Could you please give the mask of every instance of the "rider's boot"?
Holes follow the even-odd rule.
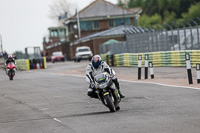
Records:
[[[120,97],[123,98],[125,97],[121,92],[118,80],[117,78],[113,80],[118,90]]]
[[[124,98],[125,97],[121,92],[119,88],[118,91],[121,98]]]

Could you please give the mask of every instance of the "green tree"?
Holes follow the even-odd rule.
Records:
[[[200,2],[196,4],[191,6],[189,9],[188,13],[183,13],[182,15],[184,19],[188,19],[192,18],[196,19],[194,18],[200,17]]]
[[[17,59],[24,59],[25,55],[22,51],[16,51],[12,54],[15,54]]]
[[[129,0],[128,3],[128,7],[131,8],[138,7],[142,7],[142,6],[144,2],[144,0]]]
[[[128,5],[127,3],[128,8],[141,7],[143,11],[140,18],[139,19],[139,25],[141,26],[145,25],[146,27],[148,24],[163,23],[168,23],[172,21],[175,21],[184,19],[195,18],[200,17],[200,7],[199,0],[128,0]],[[126,2],[123,0],[121,0],[121,2]],[[161,22],[160,20],[161,17]],[[159,21],[157,22],[154,21]]]
[[[165,18],[164,22],[168,23],[174,21],[176,21],[176,13],[175,12],[171,12],[171,14],[169,11],[165,11],[164,14],[164,18]]]
[[[157,14],[155,14],[152,16],[151,17],[145,14],[144,14],[140,17],[139,21],[139,25],[140,27],[144,27],[152,25],[160,24],[162,20],[161,16]]]
[[[121,7],[124,7],[125,5],[126,4],[121,1],[123,0],[118,0],[118,4],[117,5]]]

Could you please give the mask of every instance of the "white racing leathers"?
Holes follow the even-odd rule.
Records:
[[[91,62],[90,64],[89,64],[86,69],[86,82],[90,84],[92,84],[94,81],[94,77],[98,74],[105,72],[105,71],[112,75],[112,76],[114,80],[114,76],[111,69],[106,62],[102,61],[98,68],[94,68]]]
[[[90,84],[88,90],[88,96],[92,97],[97,98],[97,96],[95,92],[94,85],[94,77],[98,74],[102,73],[106,71],[107,72],[111,75],[113,81],[118,89],[120,89],[119,87],[119,83],[117,78],[115,78],[115,74],[114,70],[111,69],[106,62],[102,61],[98,68],[94,68],[91,62],[90,64],[89,64],[86,69],[86,79],[87,83],[89,83]]]

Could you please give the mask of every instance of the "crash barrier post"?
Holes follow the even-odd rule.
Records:
[[[193,84],[192,75],[191,68],[190,57],[189,53],[186,53],[185,56],[186,60],[186,64],[188,77],[189,84]]]
[[[142,79],[141,78],[141,74],[142,60],[142,55],[138,55],[138,80]]]
[[[145,54],[145,79],[148,79],[148,54]]]
[[[149,62],[149,67],[150,71],[151,79],[154,79],[154,75],[153,64],[152,62]]]
[[[196,64],[197,77],[197,84],[200,84],[200,64]]]

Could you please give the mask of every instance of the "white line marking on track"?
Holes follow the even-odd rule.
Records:
[[[148,82],[136,81],[123,80],[119,80],[121,81],[134,83],[138,83],[149,84],[153,84],[163,86],[170,87],[183,88],[193,89],[200,90],[200,88],[191,87],[183,86],[170,85],[159,83]]]
[[[170,87],[181,88],[185,88],[197,90],[200,90],[200,88],[191,87],[183,86],[170,85],[161,83],[147,82],[137,81],[123,80],[118,80],[120,81],[132,83],[136,83],[147,84],[153,84],[163,86]],[[85,76],[78,75],[72,74],[61,74],[51,73],[54,75],[69,76],[78,77],[85,78]]]
[[[63,123],[61,121],[56,118],[53,118],[54,120],[60,123]]]

